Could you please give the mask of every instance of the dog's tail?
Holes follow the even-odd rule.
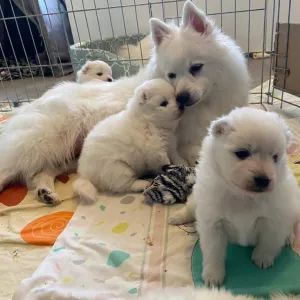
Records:
[[[75,195],[80,197],[80,200],[86,203],[91,204],[97,201],[97,190],[95,186],[88,180],[80,177],[73,183],[73,191]]]

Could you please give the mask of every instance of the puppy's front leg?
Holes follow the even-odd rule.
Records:
[[[279,223],[265,218],[262,218],[257,221],[258,235],[258,241],[256,246],[253,251],[252,256],[252,261],[259,267],[265,269],[273,266],[275,258],[280,252],[282,248],[285,244],[288,236],[288,230],[285,225],[281,226],[277,224]]]
[[[221,221],[213,224],[208,224],[200,221],[197,225],[197,229],[200,236],[200,247],[202,251],[203,259],[203,267],[202,278],[206,285],[210,287],[217,286],[221,286],[223,283],[225,275],[225,263],[227,246],[228,242],[226,234],[223,228],[223,225]]]
[[[177,149],[177,139],[175,138],[174,137],[170,144],[168,150],[168,156],[171,163],[171,164],[176,165],[181,165],[188,166],[188,165],[187,161],[182,158],[179,153]]]

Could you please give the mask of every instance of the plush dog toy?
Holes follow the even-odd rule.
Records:
[[[157,176],[149,187],[145,189],[144,193],[147,204],[151,205],[155,202],[167,205],[172,204],[177,202],[184,203],[186,202],[188,196],[191,192],[193,186],[195,182],[195,168],[191,167],[187,167],[179,165],[166,165],[162,167],[162,173]]]

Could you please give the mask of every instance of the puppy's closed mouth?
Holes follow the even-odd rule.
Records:
[[[272,189],[267,189],[259,188],[255,186],[250,185],[252,186],[242,187],[238,185],[238,184],[233,181],[231,181],[232,185],[233,185],[240,190],[249,194],[255,195],[256,194],[260,194],[268,192],[272,191],[270,190]]]

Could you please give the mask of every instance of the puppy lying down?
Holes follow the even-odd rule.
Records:
[[[76,81],[79,83],[84,83],[89,82],[95,80],[107,82],[111,82],[113,81],[112,74],[112,70],[110,66],[106,63],[100,60],[97,60],[93,61],[87,61],[79,71],[77,72],[76,77]]]
[[[179,107],[175,98],[175,92],[172,86],[162,79],[154,79],[146,82],[136,89],[134,96],[129,102],[126,110],[109,117],[94,127],[85,140],[79,162],[78,170],[80,177],[73,185],[75,194],[89,201],[95,201],[97,190],[106,191],[114,193],[141,192],[150,184],[147,180],[138,179],[146,175],[157,174],[163,165],[169,164],[176,150],[170,145],[175,137],[174,133],[183,112],[183,107]]]
[[[169,220],[169,224],[178,224],[188,222],[196,219],[203,259],[203,270],[202,277],[207,286],[217,286],[222,285],[225,274],[226,249],[228,242],[235,243],[246,246],[254,246],[252,257],[253,262],[260,268],[268,268],[272,266],[276,257],[284,245],[293,239],[293,226],[300,213],[300,204],[299,189],[295,178],[287,163],[287,156],[286,151],[291,137],[291,133],[286,123],[277,114],[252,108],[240,108],[232,111],[229,115],[212,122],[209,132],[203,143],[199,163],[196,167],[196,180],[192,194],[184,208],[175,213]]]

